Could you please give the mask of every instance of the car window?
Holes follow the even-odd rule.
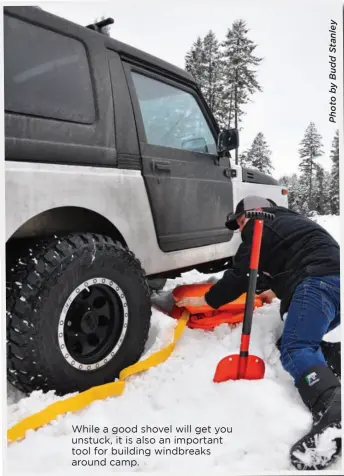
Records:
[[[216,142],[212,133],[201,110],[194,97],[190,93],[164,83],[134,72],[132,72],[132,76],[139,102],[147,140],[149,144],[204,153],[216,154],[217,150],[216,146]]]
[[[80,123],[91,124],[95,122],[95,111],[94,98],[86,50],[81,42],[76,40],[9,16],[4,15],[4,71],[5,93],[5,111]]]

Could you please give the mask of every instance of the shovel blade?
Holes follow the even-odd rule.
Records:
[[[264,378],[265,370],[265,365],[263,360],[259,357],[252,355],[245,357],[241,357],[237,354],[233,354],[225,357],[218,363],[213,380],[214,382],[218,383],[230,380],[246,379],[249,380],[258,380]]]

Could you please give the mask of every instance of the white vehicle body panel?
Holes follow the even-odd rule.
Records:
[[[229,242],[165,253],[159,247],[150,206],[143,178],[139,171],[99,167],[77,166],[34,163],[6,162],[6,241],[23,225],[32,218],[48,210],[60,207],[81,207],[95,212],[107,219],[117,228],[124,238],[129,248],[140,260],[147,274],[152,274],[216,260],[234,255],[241,241],[239,232]],[[286,199],[281,193],[281,186],[276,186],[241,182],[241,170],[239,166],[240,171],[233,181],[234,206],[246,195],[260,195],[270,198],[280,205],[286,206]]]

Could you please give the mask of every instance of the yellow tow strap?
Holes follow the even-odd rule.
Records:
[[[138,362],[122,370],[120,373],[118,381],[94,387],[67,399],[55,402],[39,412],[21,420],[7,431],[8,442],[12,442],[24,438],[27,431],[37,429],[47,424],[53,420],[58,416],[70,412],[74,412],[84,408],[89,405],[94,401],[103,399],[114,396],[118,396],[123,393],[125,385],[125,379],[132,375],[136,374],[158,365],[166,361],[173,351],[176,343],[182,334],[189,318],[189,312],[185,309],[175,328],[172,342],[164,348],[154,353],[146,359]]]

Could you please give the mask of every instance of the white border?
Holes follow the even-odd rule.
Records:
[[[340,8],[339,22],[341,26],[341,30],[342,39],[339,43],[338,53],[337,57],[338,63],[338,97],[342,97],[342,102],[338,101],[338,123],[340,142],[340,190],[344,189],[344,141],[343,118],[343,109],[344,105],[343,96],[343,0],[331,0],[338,2],[338,11]],[[0,418],[0,426],[3,445],[0,445],[0,472],[5,473],[7,443],[6,442],[6,429],[7,425],[6,408],[6,367],[5,338],[5,319],[1,319],[0,336],[1,341],[0,345],[2,366],[0,384],[0,393],[2,400],[2,422]],[[328,475],[336,475],[341,474],[337,471],[277,471],[259,472],[251,471],[250,476],[267,475],[307,475],[311,474]],[[2,225],[2,230],[5,230],[4,183],[4,160],[2,160],[0,169],[1,177],[1,201],[2,211],[1,215]],[[4,99],[3,96],[3,37],[1,33],[0,38],[1,64],[0,101],[3,112]],[[0,304],[5,307],[5,285],[5,272],[4,261],[5,253],[1,261],[2,291],[0,294]],[[40,0],[39,3],[78,3],[82,4],[87,3],[95,3],[95,0],[91,1],[87,0],[73,0],[73,2],[66,0],[53,2],[49,0]],[[7,2],[1,2],[2,5],[32,5],[34,2],[20,1],[12,1]],[[0,140],[4,158],[4,138],[3,131],[4,121],[3,114],[1,114],[1,123]],[[344,211],[344,198],[342,193],[340,193],[340,209]],[[344,234],[344,225],[342,220],[341,225],[340,243],[342,243]],[[142,472],[141,475],[150,474],[157,476],[166,474],[159,471],[152,473]],[[344,269],[344,254],[343,249],[341,252],[341,268]],[[341,285],[341,299],[344,303],[344,289]],[[1,14],[1,20],[0,27],[2,33],[3,20]],[[49,474],[61,474],[57,470]],[[96,1],[98,4],[111,2]],[[344,332],[342,326],[342,343],[343,341]],[[188,0],[194,2],[197,9],[196,0]],[[344,362],[344,358],[342,355],[342,369]],[[119,475],[128,473],[116,472]],[[264,12],[262,12],[262,20],[264,17]],[[214,15],[218,14],[215,10]],[[310,13],[310,22],[311,20],[311,11]],[[228,476],[228,473],[222,473]],[[181,472],[177,473],[182,476]],[[4,245],[2,249],[4,251]]]

